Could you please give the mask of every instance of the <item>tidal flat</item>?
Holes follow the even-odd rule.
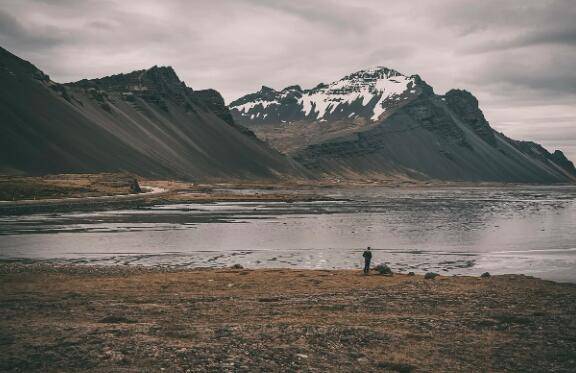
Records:
[[[180,190],[164,185],[173,194],[149,197],[143,201],[125,202],[120,206],[112,204],[103,209],[94,209],[89,205],[80,210],[60,210],[0,215],[0,260],[29,260],[55,264],[127,265],[170,266],[181,268],[242,266],[250,268],[339,269],[359,268],[362,261],[361,252],[367,245],[374,249],[374,264],[388,263],[395,272],[414,272],[422,274],[431,271],[449,275],[479,275],[484,272],[495,274],[524,274],[555,281],[576,282],[576,188],[572,186],[444,187],[409,188],[366,187],[291,189],[210,189]]]

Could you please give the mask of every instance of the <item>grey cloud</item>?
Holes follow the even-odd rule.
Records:
[[[576,27],[574,23],[576,16],[576,7],[573,0],[555,0],[530,2],[523,0],[511,0],[503,2],[496,0],[485,0],[479,2],[461,1],[447,2],[445,7],[440,7],[439,13],[435,20],[436,25],[442,25],[458,31],[463,45],[458,50],[467,53],[482,53],[541,45],[563,45],[570,47],[576,45]]]
[[[269,8],[297,16],[305,20],[330,26],[339,29],[351,29],[360,32],[364,30],[368,27],[370,22],[375,21],[374,14],[370,9],[359,6],[350,6],[350,4],[334,2],[335,1],[318,0],[314,2],[306,1],[265,0],[242,0],[247,3],[256,5],[262,7]]]
[[[542,44],[565,44],[569,46],[576,45],[576,25],[570,25],[570,27],[557,29],[545,30],[538,32],[532,32],[502,44],[501,46],[505,48],[508,47],[519,47]]]
[[[550,30],[541,33],[537,33],[520,38],[512,45],[531,45],[545,43],[576,45],[576,27],[573,23],[571,27],[562,29]]]
[[[0,10],[0,33],[5,36],[17,36],[26,34],[25,30],[16,19],[16,18],[7,13]]]
[[[93,28],[103,30],[113,30],[118,29],[119,25],[109,21],[99,20],[95,20],[97,21],[92,21],[87,24],[87,26]]]
[[[66,38],[59,31],[52,27],[45,27],[40,30],[30,30],[22,25],[17,19],[17,18],[1,10],[0,11],[0,37],[4,40],[12,41],[12,44],[29,48],[49,48],[65,42]]]
[[[576,14],[573,0],[551,0],[541,1],[509,0],[505,1],[497,0],[469,1],[455,0],[448,0],[439,2],[429,3],[421,9],[432,15],[433,22],[437,25],[450,27],[458,30],[461,36],[484,31],[497,29],[498,31],[507,30],[535,29],[544,28],[556,25],[571,25]]]
[[[564,27],[549,29],[530,30],[518,36],[514,36],[504,40],[488,41],[484,44],[479,45],[464,49],[464,51],[471,53],[483,53],[509,49],[520,48],[531,46],[544,44],[557,45],[576,46],[576,26],[571,25],[568,27]]]
[[[576,50],[561,48],[551,48],[541,46],[528,49],[503,51],[498,54],[493,53],[486,57],[481,66],[475,67],[474,74],[463,76],[461,80],[474,86],[490,91],[501,100],[503,104],[520,103],[524,100],[526,104],[557,102],[572,103],[576,100],[576,70],[572,67],[576,65]]]

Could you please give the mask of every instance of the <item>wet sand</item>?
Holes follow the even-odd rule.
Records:
[[[184,269],[130,266],[87,266],[5,263],[0,265],[0,371],[92,371],[96,372],[187,371],[369,371],[402,372],[456,371],[573,372],[576,362],[576,285],[555,283],[518,275],[494,276],[490,278],[464,277],[440,277],[427,281],[421,276],[395,275],[391,277],[376,275],[364,276],[358,271],[347,270],[231,269]]]

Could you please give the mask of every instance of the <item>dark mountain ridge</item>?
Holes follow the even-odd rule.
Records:
[[[483,115],[477,99],[468,91],[453,89],[442,95],[435,94],[433,89],[417,75],[405,76],[392,69],[380,67],[353,73],[337,81],[306,90],[294,85],[278,91],[265,87],[260,91],[235,100],[229,106],[235,121],[250,128],[260,137],[282,152],[289,155],[309,169],[324,177],[374,180],[396,178],[438,179],[442,180],[545,183],[572,182],[576,180],[576,173],[573,165],[560,150],[550,153],[538,144],[512,140],[494,130]]]
[[[154,67],[129,73],[66,84],[55,83],[44,73],[29,63],[0,48],[0,118],[3,134],[0,140],[0,167],[4,172],[37,174],[71,172],[125,171],[148,177],[175,178],[190,180],[213,180],[252,179],[306,176],[306,171],[256,138],[250,131],[234,122],[219,93],[213,90],[194,91],[181,81],[171,67]]]

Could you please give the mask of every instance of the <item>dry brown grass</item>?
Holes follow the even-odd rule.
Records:
[[[104,174],[65,174],[41,176],[4,176],[0,175],[0,200],[8,201],[61,198],[97,196],[106,195],[129,194],[135,192],[135,181],[135,177],[125,174],[102,173]]]
[[[164,368],[168,371],[376,371],[402,372],[573,371],[576,361],[576,287],[519,276],[499,276],[488,279],[443,277],[426,281],[420,276],[364,276],[355,271],[287,270],[162,270],[157,268],[111,267],[55,267],[40,265],[7,265],[0,266],[0,315],[0,370],[13,371],[143,371]]]

